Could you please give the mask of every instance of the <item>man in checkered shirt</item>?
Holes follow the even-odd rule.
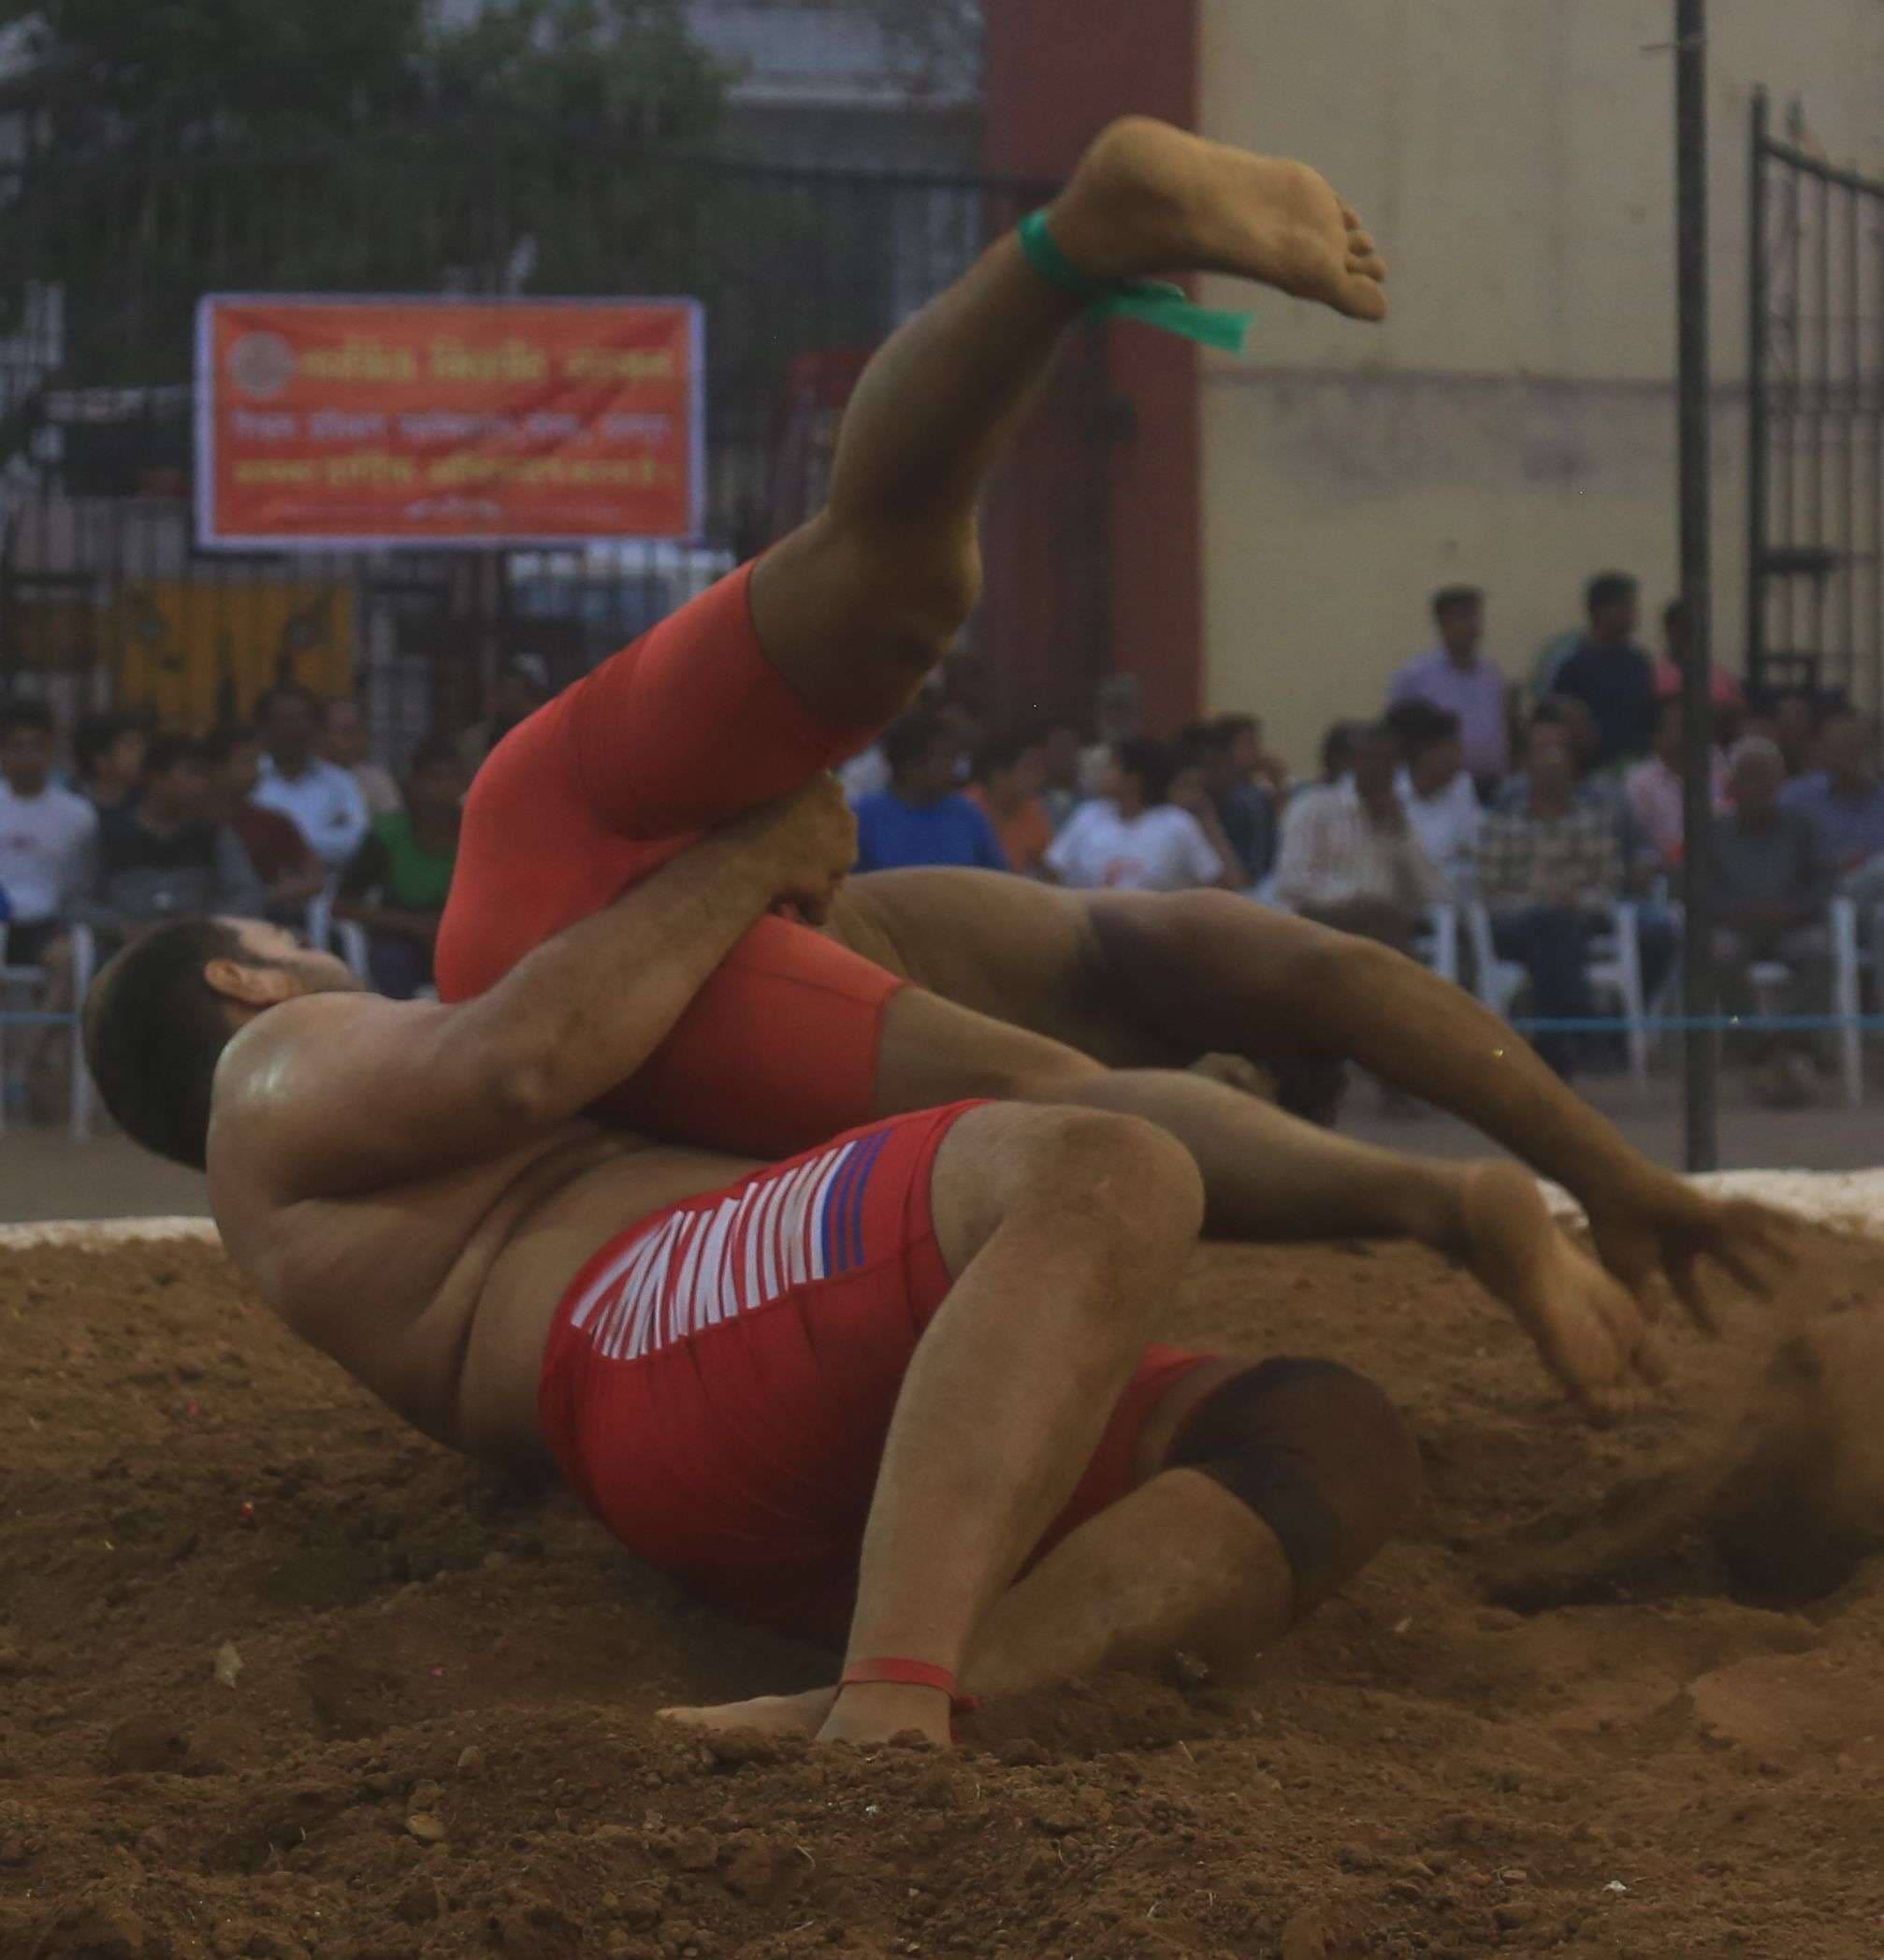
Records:
[[[1493,943],[1500,957],[1522,963],[1529,975],[1534,1011],[1543,1020],[1584,1019],[1593,1012],[1586,971],[1587,940],[1605,925],[1607,909],[1621,893],[1623,868],[1616,823],[1609,811],[1579,805],[1568,731],[1558,724],[1533,723],[1529,740],[1529,803],[1521,810],[1488,814],[1480,831],[1477,858],[1479,893],[1491,913]],[[1576,1038],[1556,1032],[1537,1038],[1538,1050],[1562,1075],[1571,1073],[1576,1060]]]

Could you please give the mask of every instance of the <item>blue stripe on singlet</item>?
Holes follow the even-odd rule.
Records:
[[[828,1276],[848,1269],[839,1225],[840,1214],[863,1152],[853,1145],[847,1154],[824,1208],[821,1231],[824,1271]]]
[[[857,1154],[855,1174],[846,1194],[846,1215],[841,1224],[845,1235],[841,1242],[844,1251],[846,1270],[862,1264],[864,1256],[862,1223],[869,1177],[890,1137],[890,1132],[885,1129],[861,1146]]]

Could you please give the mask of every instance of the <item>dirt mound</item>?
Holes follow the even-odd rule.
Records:
[[[958,1754],[697,1741],[653,1720],[656,1706],[813,1685],[829,1660],[712,1618],[623,1556],[566,1499],[468,1467],[410,1434],[247,1301],[214,1248],[181,1242],[0,1254],[0,1960],[415,1960],[422,1955],[785,1958],[790,1955],[1346,1956],[1565,1953],[1872,1960],[1884,1936],[1884,1428],[1874,1416],[1884,1357],[1884,1245],[1815,1230],[1783,1303],[1734,1312],[1726,1342],[1680,1343],[1681,1399],[1617,1431],[1589,1432],[1556,1401],[1521,1341],[1456,1271],[1413,1248],[1223,1249],[1203,1259],[1178,1314],[1183,1337],[1253,1352],[1326,1352],[1374,1374],[1414,1418],[1433,1494],[1417,1532],[1239,1684],[1122,1677],[1025,1697],[974,1717]]]

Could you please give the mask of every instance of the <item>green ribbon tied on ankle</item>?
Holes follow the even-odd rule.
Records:
[[[1098,279],[1082,272],[1065,257],[1048,226],[1045,211],[1036,211],[1022,219],[1018,228],[1022,252],[1034,270],[1049,283],[1086,301],[1092,315],[1134,319],[1163,331],[1236,355],[1242,352],[1254,315],[1248,312],[1205,307],[1191,300],[1180,288],[1161,282]]]

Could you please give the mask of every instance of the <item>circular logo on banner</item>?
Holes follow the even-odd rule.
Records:
[[[296,368],[295,353],[285,339],[272,332],[260,331],[243,334],[229,348],[226,366],[230,379],[240,391],[254,398],[269,399],[282,393],[293,380]]]

